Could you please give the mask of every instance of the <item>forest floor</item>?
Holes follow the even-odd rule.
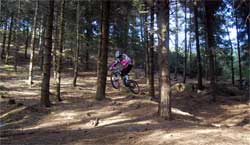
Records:
[[[63,73],[62,86],[62,102],[56,101],[54,79],[51,79],[51,100],[53,104],[50,108],[43,108],[39,106],[40,96],[40,84],[41,76],[39,71],[35,71],[35,79],[34,84],[31,89],[27,84],[27,66],[22,68],[18,67],[18,73],[13,72],[13,67],[1,64],[0,67],[0,131],[0,145],[59,145],[63,144],[68,145],[89,145],[87,144],[100,145],[110,144],[119,145],[178,145],[250,145],[250,105],[241,101],[242,96],[242,92],[235,87],[226,84],[222,85],[217,93],[217,102],[213,104],[210,100],[211,95],[207,89],[198,93],[192,91],[188,85],[182,90],[173,91],[172,98],[172,104],[173,120],[169,121],[160,118],[157,114],[158,104],[156,101],[152,101],[145,90],[145,82],[143,78],[137,79],[144,93],[138,95],[134,95],[123,89],[119,90],[113,89],[108,78],[106,93],[106,99],[102,101],[98,101],[94,100],[96,88],[96,74],[92,72],[80,72],[76,88],[71,87],[72,79],[72,74],[67,72]],[[189,79],[188,83],[193,83]]]

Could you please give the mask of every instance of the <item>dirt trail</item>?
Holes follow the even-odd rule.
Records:
[[[195,145],[199,144],[204,145],[250,145],[250,106],[234,99],[236,96],[228,97],[224,95],[218,96],[218,103],[209,103],[209,93],[199,94],[192,92],[188,90],[180,93],[173,93],[173,120],[169,122],[158,117],[157,113],[157,103],[151,100],[146,95],[133,95],[125,91],[113,90],[108,82],[107,87],[107,99],[103,101],[95,101],[93,98],[95,94],[95,83],[96,79],[95,74],[90,72],[80,73],[79,84],[76,88],[72,88],[70,83],[72,82],[70,75],[63,75],[62,90],[63,102],[57,102],[54,96],[55,86],[52,86],[52,101],[54,105],[50,108],[45,109],[39,106],[39,95],[40,91],[39,82],[40,77],[36,77],[36,81],[34,87],[30,88],[26,85],[23,73],[16,74],[12,73],[0,72],[1,79],[0,84],[1,92],[0,105],[1,109],[0,126],[1,132],[0,137],[1,145],[54,145],[58,144],[73,145],[86,145],[90,144],[101,145],[106,144],[125,145],[129,145],[133,144],[138,145],[161,145],[169,144],[172,145]],[[15,99],[16,104],[12,105],[7,104],[10,98]],[[143,87],[142,80],[138,80]]]

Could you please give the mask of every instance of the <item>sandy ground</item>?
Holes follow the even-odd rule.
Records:
[[[1,65],[0,77],[0,106],[0,128],[1,132],[0,137],[1,145],[87,145],[104,145],[108,144],[121,145],[226,145],[250,145],[250,106],[240,100],[241,94],[237,92],[231,95],[226,91],[218,95],[217,102],[213,103],[209,101],[210,96],[209,92],[204,91],[199,93],[193,92],[187,88],[181,92],[174,92],[172,98],[173,106],[172,110],[173,114],[173,120],[167,121],[160,118],[157,113],[158,103],[150,100],[145,89],[145,85],[142,79],[137,79],[142,89],[145,94],[139,95],[134,95],[124,90],[114,90],[108,80],[107,87],[107,99],[103,101],[94,101],[96,86],[96,75],[92,72],[81,72],[79,76],[78,85],[75,89],[71,86],[72,78],[72,74],[64,73],[62,81],[62,102],[56,101],[54,80],[52,78],[51,94],[51,100],[54,104],[49,108],[43,108],[39,106],[40,92],[40,72],[35,72],[35,83],[31,89],[26,82],[27,77],[25,69],[20,69],[17,74],[12,72],[10,67],[5,65]],[[8,103],[10,99],[15,99],[15,104],[11,105]]]

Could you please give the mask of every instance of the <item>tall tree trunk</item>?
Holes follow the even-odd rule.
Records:
[[[234,64],[233,52],[233,48],[232,41],[231,40],[229,31],[227,26],[226,25],[226,29],[228,36],[230,44],[230,50],[231,48],[230,52],[231,64],[231,79],[233,86],[234,84],[234,68],[233,64]]]
[[[144,17],[140,16],[140,30],[141,40],[140,38],[141,42],[142,50],[145,50],[146,46],[145,48],[146,44],[145,46],[144,36],[145,36],[143,29],[144,25],[143,26],[144,23],[143,18]],[[146,65],[148,64],[144,63],[144,77],[147,78],[147,69]],[[144,55],[145,57],[145,53],[146,53],[145,51]]]
[[[45,30],[44,26],[45,26],[44,22],[46,22],[46,17],[45,19],[44,14],[41,19],[39,31],[39,62],[40,70],[43,71],[43,55],[44,57],[43,53],[44,51],[43,52],[44,48],[44,40]]]
[[[176,4],[175,15],[176,13],[175,17],[176,21],[175,30],[175,51],[176,55],[175,66],[174,79],[177,80],[178,70],[178,56],[179,58],[178,54],[179,56],[178,52],[179,54],[178,50],[179,52],[178,47],[178,29],[179,31],[178,22],[178,0],[176,0]]]
[[[26,34],[25,47],[25,58],[27,58],[27,53],[29,42],[30,37],[29,36],[29,27],[27,24],[26,29]]]
[[[31,87],[33,83],[33,65],[34,61],[35,47],[36,32],[37,22],[37,15],[39,3],[38,0],[36,0],[35,13],[33,21],[32,34],[31,44],[30,49],[31,47],[30,56],[29,72],[28,81],[28,83],[30,86]]]
[[[19,26],[20,28],[19,23],[20,25],[19,19],[20,11],[21,7],[20,0],[18,0],[18,8],[17,15],[15,19],[16,23],[15,21],[15,36],[14,38],[15,52],[14,67],[14,71],[17,72],[18,55],[19,47],[18,36]]]
[[[185,1],[185,41],[184,39],[185,43],[184,60],[184,64],[183,75],[183,83],[186,83],[186,75],[187,61],[187,1]]]
[[[201,61],[200,50],[199,46],[200,46],[199,42],[199,38],[198,23],[198,1],[195,1],[194,4],[194,13],[195,25],[195,29],[196,45],[197,54],[198,68],[198,89],[202,89],[202,68]]]
[[[85,70],[88,71],[89,69],[89,52],[90,46],[92,39],[92,29],[93,29],[91,24],[91,20],[88,19],[87,22],[89,23],[87,24],[91,26],[87,28],[86,39],[87,37],[87,45],[85,49],[86,49],[85,52]]]
[[[102,9],[101,28],[101,47],[99,50],[98,65],[97,84],[96,99],[99,100],[105,99],[106,80],[107,74],[107,56],[108,50],[109,32],[109,15],[110,1],[103,1],[102,4]]]
[[[190,25],[189,40],[189,77],[191,80],[192,76],[192,38],[191,40],[192,36],[192,29],[191,31],[192,25],[192,19],[191,15],[192,15],[190,12],[190,19],[189,17],[190,21]]]
[[[14,19],[14,15],[12,12],[11,16],[11,20],[9,30],[8,39],[8,43],[6,51],[5,63],[8,64],[9,58],[10,45],[12,40],[12,35],[13,23]]]
[[[247,30],[248,42],[248,55],[247,59],[248,63],[248,73],[250,70],[250,19],[247,19],[246,26],[247,26]],[[247,100],[249,105],[250,103],[250,75],[247,76],[248,86],[246,96],[246,102]],[[250,11],[250,6],[249,9]]]
[[[212,102],[216,102],[216,89],[215,74],[214,57],[215,49],[214,51],[215,46],[214,29],[214,19],[213,12],[211,8],[214,5],[210,4],[214,2],[212,1],[206,1],[205,9],[206,13],[206,23],[207,37],[207,41],[209,57],[209,65],[210,83],[212,91]]]
[[[171,111],[171,99],[170,84],[168,64],[169,42],[169,1],[167,0],[163,0],[165,1],[159,1],[158,5],[159,11],[158,16],[159,16],[158,20],[159,20],[158,24],[160,25],[158,26],[160,31],[159,38],[160,38],[159,43],[159,60],[160,64],[159,65],[160,71],[160,75],[159,79],[160,83],[160,95],[159,112],[160,116],[166,119],[170,119],[169,120],[172,118]],[[166,32],[168,37],[166,40]]]
[[[62,62],[62,55],[64,43],[64,14],[65,0],[61,0],[61,6],[60,17],[60,21],[59,26],[60,24],[59,35],[59,53],[57,61],[57,73],[56,77],[57,95],[58,101],[62,101],[61,96],[60,90],[61,86],[60,87],[61,83],[61,78]]]
[[[238,56],[239,70],[239,88],[242,89],[242,73],[241,58],[241,54],[239,42],[239,38],[238,34],[239,36],[238,20],[237,15],[235,15],[236,25],[236,34],[237,44]]]
[[[151,18],[150,27],[150,41],[149,56],[149,87],[150,87],[149,91],[149,95],[153,98],[155,97],[154,88],[154,6],[152,6],[151,9],[151,13],[150,20]]]
[[[149,89],[149,53],[148,49],[149,51],[148,47],[149,49],[148,38],[148,22],[147,18],[148,16],[149,15],[145,14],[144,19],[144,42],[145,58],[145,66],[146,74],[145,79],[146,77],[146,83]],[[145,6],[144,10],[146,11],[147,10],[147,6],[145,2]]]
[[[77,29],[76,27],[77,31],[76,29],[77,33],[77,39],[76,37],[77,43],[76,41],[77,46],[74,52],[74,71],[73,84],[74,88],[76,85],[78,74],[78,65],[79,49],[79,23],[80,13],[79,0],[77,0],[77,12],[76,21],[77,19],[76,25]]]
[[[4,59],[5,53],[5,47],[7,34],[7,30],[8,22],[8,17],[6,13],[6,15],[5,22],[3,34],[3,41],[2,46],[1,59]]]
[[[55,29],[52,35],[53,43],[52,42],[52,47],[53,61],[52,60],[53,66],[53,76],[56,81],[57,75],[57,57],[58,53],[57,55],[58,47],[58,28],[59,18],[58,20],[59,15],[57,11],[55,11],[54,14],[55,15],[54,18],[55,16],[54,21],[54,25]]]
[[[53,24],[53,20],[54,14],[53,16],[54,10],[54,0],[50,0],[49,2],[48,0],[48,5],[49,9],[46,28],[46,36],[44,54],[43,72],[42,77],[41,94],[41,104],[47,107],[50,107],[51,103],[50,102],[49,96],[50,80],[51,59],[52,40]]]

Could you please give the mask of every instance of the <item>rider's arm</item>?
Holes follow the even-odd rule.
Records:
[[[119,60],[115,60],[117,61],[114,61],[111,65],[109,69],[112,70],[119,62]]]

